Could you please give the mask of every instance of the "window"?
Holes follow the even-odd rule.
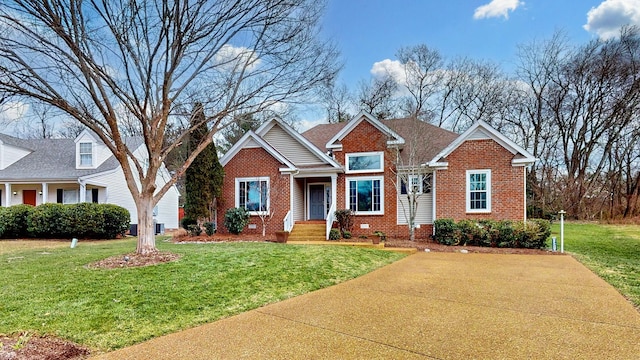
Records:
[[[269,211],[269,177],[262,177],[260,178],[253,178],[249,179],[241,178],[236,179],[236,206],[244,208],[248,211],[254,213],[265,212]]]
[[[80,166],[92,166],[93,164],[93,158],[92,143],[81,143],[80,142],[79,147]]]
[[[416,193],[420,194],[425,193],[431,193],[431,178],[432,178],[431,174],[425,174],[423,175],[414,175],[408,176],[408,180],[410,184],[411,188],[416,189]],[[401,186],[400,193],[406,196],[407,192],[407,186],[406,181],[407,176],[402,176],[399,180]]]
[[[491,170],[467,170],[467,181],[466,203],[467,212],[484,213],[491,212]]]
[[[372,152],[370,153],[355,153],[346,155],[346,172],[349,173],[383,172],[383,152]]]
[[[76,190],[63,190],[62,193],[62,203],[65,204],[75,204],[79,202],[79,192],[76,188]]]
[[[384,214],[383,203],[384,196],[383,189],[383,177],[375,177],[373,178],[351,178],[347,179],[347,206],[356,214]]]

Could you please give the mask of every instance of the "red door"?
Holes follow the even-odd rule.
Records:
[[[32,206],[36,206],[36,190],[24,190],[22,191],[23,197],[23,204],[32,205]]]

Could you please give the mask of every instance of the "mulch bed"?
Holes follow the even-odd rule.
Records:
[[[562,253],[558,252],[553,252],[549,250],[537,249],[507,248],[488,247],[468,246],[452,246],[444,245],[431,241],[419,240],[413,241],[401,239],[388,239],[385,243],[385,247],[411,248],[415,248],[419,251],[424,251],[426,250],[436,252],[461,252],[461,250],[465,250],[469,253],[507,254],[518,254],[541,255],[558,255]]]
[[[0,337],[0,360],[77,360],[89,358],[90,353],[89,349],[68,341],[52,337],[40,337],[24,335],[17,335],[14,337],[8,337],[4,336]]]

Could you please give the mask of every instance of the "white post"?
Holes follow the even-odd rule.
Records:
[[[564,253],[564,215],[567,213],[563,210],[562,210],[559,212],[560,216],[560,237],[561,243],[560,252],[563,253]]]

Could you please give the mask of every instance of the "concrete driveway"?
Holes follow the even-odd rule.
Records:
[[[640,313],[613,288],[569,256],[463,254],[457,253],[419,253],[354,280],[216,322],[159,338],[97,357],[101,359],[441,359],[640,359]]]

